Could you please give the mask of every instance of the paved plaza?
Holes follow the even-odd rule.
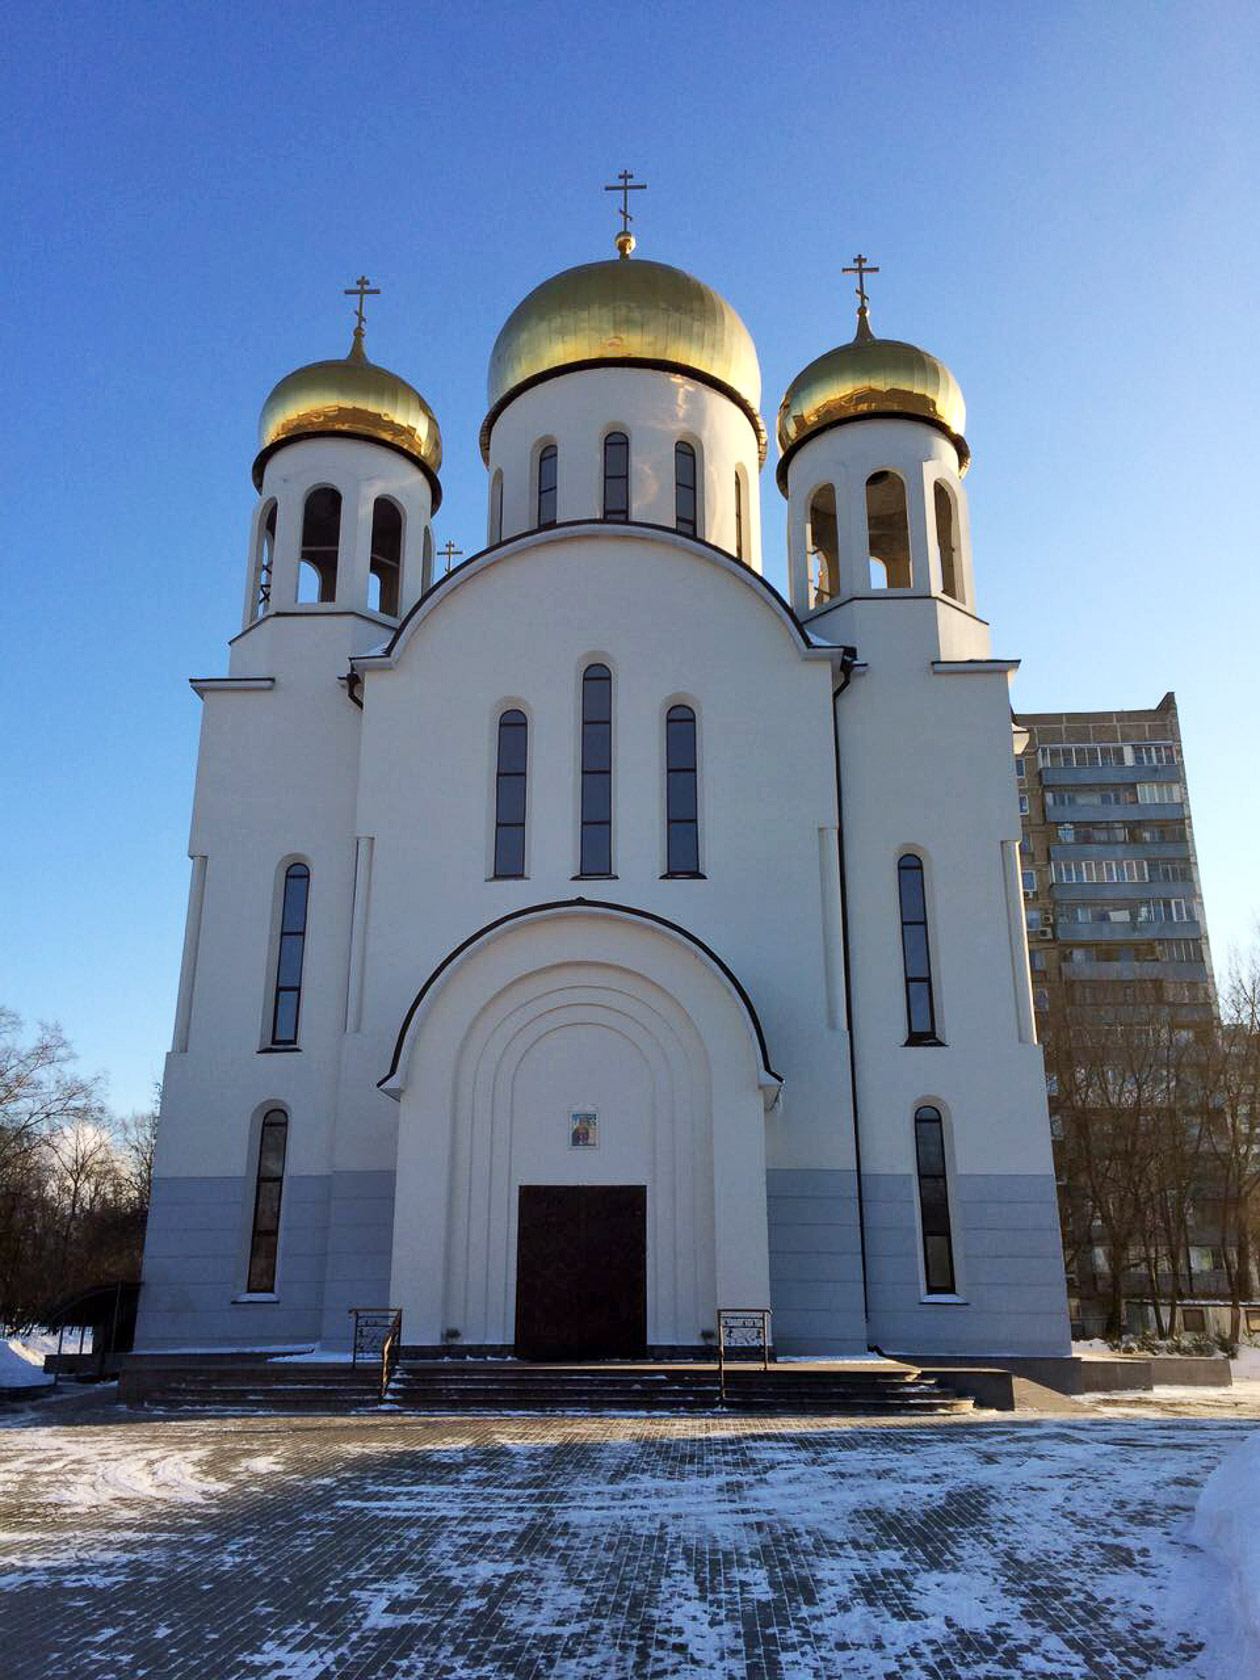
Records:
[[[107,1407],[56,1425],[48,1408],[0,1432],[0,1669],[7,1680],[157,1680],[675,1680],[730,1675],[765,1680],[1077,1680],[1205,1676],[1194,1609],[1214,1587],[1206,1562],[1183,1537],[1205,1476],[1255,1425],[1254,1419],[1086,1416],[861,1426],[824,1420],[683,1418],[158,1416]]]

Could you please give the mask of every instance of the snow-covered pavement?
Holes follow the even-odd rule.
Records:
[[[1225,1613],[1230,1584],[1217,1555],[1190,1541],[1197,1495],[1217,1465],[1255,1429],[1254,1421],[1090,1416],[858,1427],[815,1419],[270,1417],[168,1418],[109,1412],[102,1423],[0,1430],[0,1668],[7,1680],[71,1673],[85,1680],[507,1680],[697,1680],[723,1676],[808,1680],[1251,1680]],[[1236,1513],[1225,1499],[1200,1542],[1227,1544]]]

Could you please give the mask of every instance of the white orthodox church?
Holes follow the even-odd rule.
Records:
[[[1015,661],[993,656],[972,571],[961,391],[945,365],[914,345],[872,334],[860,260],[857,336],[806,365],[778,407],[776,484],[787,501],[788,599],[762,578],[760,484],[767,448],[756,350],[740,317],[712,288],[676,268],[637,257],[624,231],[615,256],[547,278],[513,311],[492,347],[481,447],[487,472],[486,546],[442,576],[434,561],[442,444],[434,412],[413,386],[365,356],[362,302],[349,356],[303,367],[279,381],[263,406],[241,624],[225,675],[192,680],[205,708],[191,834],[192,877],[173,1047],[167,1063],[137,1348],[345,1347],[351,1307],[400,1307],[408,1347],[592,1357],[694,1352],[711,1344],[719,1308],[769,1308],[780,1353],[1066,1354],[1068,1328],[1042,1059],[1034,1033],[1020,882],[1008,688]]]

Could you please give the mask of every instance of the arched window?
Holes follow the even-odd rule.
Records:
[[[527,774],[527,719],[520,709],[509,709],[501,714],[498,725],[494,854],[493,873],[495,878],[519,878],[525,875],[525,837]]]
[[[954,503],[950,492],[942,482],[937,481],[934,487],[934,502],[937,536],[943,593],[956,600],[963,600],[958,577],[957,551],[954,524]]]
[[[557,521],[558,450],[556,445],[548,444],[539,453],[537,471],[537,527],[553,526]]]
[[[310,874],[308,866],[302,862],[288,866],[284,879],[273,1007],[271,1042],[272,1046],[292,1046],[297,1044]]]
[[[820,605],[835,598],[838,591],[838,542],[836,500],[834,485],[824,485],[815,492],[810,502],[807,539],[808,589],[807,599],[810,606]]]
[[[866,484],[869,567],[871,588],[910,588],[912,583],[907,505],[904,483],[896,473],[885,470],[871,474]]]
[[[403,529],[402,511],[391,498],[379,497],[374,504],[371,534],[368,607],[386,616],[397,617],[399,606]]]
[[[675,495],[676,529],[692,536],[698,535],[697,468],[695,448],[687,442],[678,442],[675,447]]]
[[[579,875],[609,877],[612,873],[611,850],[612,727],[611,720],[611,673],[606,665],[597,663],[586,667],[582,681],[581,802]]]
[[[301,604],[333,602],[336,594],[342,499],[338,491],[328,486],[321,486],[308,493],[304,506],[297,600]]]
[[[629,442],[626,433],[615,431],[605,435],[603,447],[603,516],[604,520],[625,522],[629,520]]]
[[[699,874],[696,734],[695,710],[685,704],[669,707],[666,718],[667,871],[669,875],[694,876]]]
[[[270,603],[277,523],[277,504],[273,499],[269,504],[260,524],[255,565],[255,584],[252,616],[258,619],[268,608]]]
[[[907,852],[898,860],[898,880],[907,1020],[907,1044],[935,1044],[940,1042],[936,1033],[923,862],[918,856]]]
[[[433,573],[434,551],[431,526],[426,524],[423,535],[422,550],[422,563],[421,586],[422,593],[426,591],[433,585]]]
[[[736,558],[746,560],[744,527],[745,521],[744,496],[744,485],[741,471],[737,468],[734,475],[734,503],[735,549]]]
[[[496,469],[491,482],[490,497],[489,541],[492,546],[501,541],[503,533],[503,477],[501,469]]]
[[[287,1116],[283,1110],[273,1108],[264,1115],[260,1130],[255,1200],[246,1291],[252,1294],[272,1294],[275,1288],[278,1232],[287,1140]]]
[[[948,1184],[942,1116],[936,1106],[924,1105],[915,1110],[915,1139],[926,1290],[927,1294],[954,1294],[956,1289],[948,1192]]]

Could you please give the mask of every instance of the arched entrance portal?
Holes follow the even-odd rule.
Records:
[[[698,1344],[720,1306],[768,1305],[764,1137],[764,1106],[779,1084],[767,1065],[752,1008],[728,970],[681,930],[635,911],[580,902],[531,910],[484,930],[437,970],[409,1014],[385,1089],[401,1102],[391,1296],[404,1310],[408,1342],[437,1343],[457,1330],[460,1346],[514,1347],[539,1356],[599,1356]]]

